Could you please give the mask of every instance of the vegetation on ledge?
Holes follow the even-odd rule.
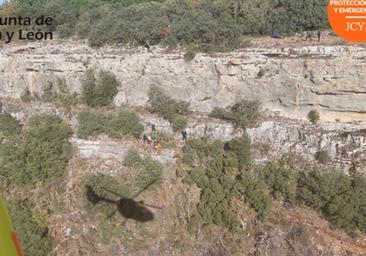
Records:
[[[149,93],[149,100],[150,106],[148,109],[150,112],[156,114],[161,117],[167,120],[172,124],[173,131],[177,132],[181,131],[186,128],[187,124],[186,116],[189,112],[189,103],[182,101],[177,101],[166,95],[162,91],[156,87],[152,87]]]
[[[136,134],[140,135],[143,132],[144,128],[140,121],[139,117],[135,113],[125,110],[120,110],[117,114],[111,115],[105,115],[101,113],[85,112],[80,112],[78,116],[78,121],[79,125],[77,134],[79,138],[86,139],[101,134],[105,134],[113,138],[120,139],[127,136],[133,136]]]
[[[68,138],[71,136],[71,130],[65,122],[56,116],[46,115],[38,115],[31,118],[27,126],[24,127],[20,135],[0,145],[0,161],[1,165],[0,174],[6,181],[12,185],[34,184],[40,182],[49,182],[63,175],[72,151],[72,148]]]

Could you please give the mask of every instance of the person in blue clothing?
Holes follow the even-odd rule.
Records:
[[[146,134],[143,134],[143,141],[145,145],[148,139]]]
[[[277,33],[273,33],[271,36],[272,38],[277,39],[283,39],[284,37],[284,36]]]
[[[184,130],[185,131],[182,131],[181,135],[182,133],[182,136],[183,141],[186,141],[188,137],[188,133]]]

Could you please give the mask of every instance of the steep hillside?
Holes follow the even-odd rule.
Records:
[[[231,53],[197,54],[191,61],[183,50],[108,47],[96,49],[82,43],[56,41],[52,43],[37,43],[8,47],[0,49],[0,99],[1,105],[0,128],[0,189],[9,203],[16,226],[22,230],[21,240],[29,255],[105,255],[330,255],[335,256],[366,255],[365,171],[366,147],[366,88],[364,84],[366,50],[362,46],[340,45],[319,45],[277,48],[259,47],[241,49]],[[149,211],[147,219],[130,219],[120,202],[135,195],[135,203]],[[141,137],[144,133],[161,141],[162,149],[154,151]],[[188,141],[182,141],[181,131],[187,131]],[[27,240],[27,230],[32,230],[34,239]],[[158,131],[152,132],[152,123]]]

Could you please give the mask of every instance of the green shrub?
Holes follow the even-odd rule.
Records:
[[[144,129],[143,125],[139,123],[139,118],[133,113],[125,110],[121,110],[117,115],[113,115],[107,116],[100,113],[82,112],[79,113],[78,118],[79,125],[78,130],[78,137],[85,139],[101,134],[105,134],[113,138],[120,139],[124,137],[133,135],[137,133],[140,134],[142,133]]]
[[[77,133],[79,138],[86,139],[89,137],[93,137],[98,135],[104,133],[106,129],[105,127],[109,120],[107,117],[101,114],[94,113],[90,112],[84,112],[84,111],[79,113],[78,118],[78,131]]]
[[[211,113],[209,115],[210,117],[224,120],[228,120],[227,119],[230,114],[229,111],[228,111],[222,108],[216,107],[211,111]]]
[[[178,131],[182,130],[187,126],[187,122],[184,116],[189,113],[189,104],[185,102],[181,101],[177,101],[164,94],[161,90],[156,87],[152,87],[149,93],[149,102],[150,104],[149,111],[169,121],[172,125],[173,131]]]
[[[26,201],[17,201],[15,202],[10,202],[9,206],[9,210],[12,220],[15,229],[20,243],[25,255],[33,255],[46,256],[50,255],[52,250],[53,240],[49,235],[47,226],[42,225],[35,220],[32,210],[34,207],[32,204]]]
[[[317,110],[313,110],[308,113],[308,118],[310,122],[314,124],[318,123],[319,119],[320,119],[320,115],[318,111]]]
[[[161,183],[162,179],[163,171],[163,167],[161,163],[150,158],[151,157],[148,157],[144,158],[141,164],[137,169],[136,184],[138,187],[143,188],[149,184],[153,183],[151,182],[156,182],[156,185],[157,184]]]
[[[24,162],[22,152],[20,147],[17,143],[17,141],[11,142],[0,143],[0,173],[2,185],[5,188],[10,185],[13,184],[16,172],[17,172],[24,169]]]
[[[240,128],[244,129],[249,126],[253,125],[258,119],[260,115],[259,114],[259,104],[257,101],[253,101],[241,100],[241,101],[231,106],[226,109],[217,108],[217,107],[213,109],[209,116],[215,118],[224,120],[229,122],[233,124],[236,128]]]
[[[112,202],[108,202],[102,199],[98,204],[94,204],[88,200],[87,196],[88,190],[88,185],[94,191],[96,195],[103,199],[116,200],[121,199],[116,194],[120,195],[120,197],[130,197],[130,192],[127,185],[122,181],[114,177],[102,174],[92,174],[94,175],[87,176],[84,183],[83,195],[84,201],[85,206],[88,211],[94,214],[101,213],[106,217],[117,209],[117,206]],[[108,191],[116,193],[114,194]]]
[[[43,101],[50,102],[56,99],[57,94],[54,88],[53,83],[49,82],[43,89],[43,93],[41,98]]]
[[[51,115],[38,115],[31,118],[29,124],[22,132],[21,138],[16,141],[16,144],[12,143],[2,145],[0,152],[0,161],[2,165],[2,173],[6,175],[8,179],[16,184],[32,184],[38,182],[45,182],[53,180],[63,175],[71,153],[72,148],[68,138],[71,136],[71,130],[67,124],[59,118]]]
[[[195,58],[196,54],[195,52],[191,51],[187,51],[184,55],[184,59],[186,62],[190,62]]]
[[[169,148],[167,149],[175,148],[176,146],[175,136],[161,132],[157,132],[153,137],[155,137],[161,144],[163,149],[164,148]]]
[[[183,131],[187,126],[187,121],[185,117],[183,116],[176,116],[169,122],[171,122],[172,128],[174,132],[176,132]]]
[[[142,124],[140,124],[140,120],[139,118],[135,113],[123,110],[122,110],[115,116],[111,116],[108,125],[108,127],[106,127],[106,133],[112,137],[115,138],[122,138],[125,136],[137,134],[141,134],[143,132],[144,128]]]
[[[224,152],[222,147],[222,143],[218,141],[210,142],[206,137],[201,139],[189,139],[186,143],[183,148],[183,162],[193,167],[199,166],[202,164],[208,166],[213,162],[222,160]]]
[[[21,128],[20,123],[13,117],[10,114],[6,113],[0,113],[0,135],[2,134],[5,136],[9,136],[16,135],[20,132]]]
[[[241,179],[241,183],[237,184],[235,188],[240,194],[244,195],[244,199],[250,208],[254,209],[260,219],[265,219],[270,211],[272,202],[266,183],[262,180],[254,177],[253,175],[247,174]]]
[[[66,81],[63,79],[59,79],[58,82],[58,93],[56,96],[57,103],[64,107],[70,109],[72,105],[73,106],[77,105],[79,102],[79,96],[76,92],[71,94],[68,90],[66,85]]]
[[[57,31],[62,37],[76,35],[89,39],[89,44],[93,46],[120,43],[134,45],[152,45],[160,43],[172,46],[181,45],[195,46],[196,49],[213,50],[229,50],[239,45],[241,34],[263,34],[280,33],[290,34],[303,31],[308,28],[329,28],[326,13],[327,1],[321,0],[298,1],[294,0],[275,1],[271,0],[236,1],[229,0],[211,1],[189,1],[115,0],[96,1],[88,0],[65,1],[55,0],[45,1],[41,0],[31,1],[17,1],[21,8],[15,8],[15,14],[2,16],[24,16],[37,17],[45,13],[54,18],[54,24],[43,29]],[[171,25],[167,31],[169,23]]]
[[[82,97],[84,101],[88,106],[95,107],[99,107],[106,106],[113,102],[114,97],[118,94],[118,88],[120,84],[112,73],[104,71],[99,71],[97,79],[95,76],[93,70],[86,70],[85,80],[83,82],[82,93]]]
[[[250,176],[240,179],[237,178],[242,176],[239,167],[240,160],[244,160],[241,164],[247,163],[250,159],[248,150],[250,141],[246,138],[239,139],[235,139],[224,146],[221,142],[216,141],[212,142],[207,139],[192,139],[188,140],[183,148],[183,161],[188,167],[188,171],[180,170],[176,173],[183,178],[183,181],[191,185],[196,184],[202,190],[201,199],[197,209],[198,213],[190,218],[188,227],[190,231],[194,231],[193,225],[199,225],[195,228],[209,224],[213,224],[225,227],[234,232],[240,230],[240,224],[236,218],[236,213],[230,202],[235,198],[241,199],[256,211],[259,217],[264,218],[270,209],[271,200],[266,185],[263,181]]]
[[[296,203],[297,181],[298,177],[297,172],[293,170],[291,166],[289,166],[286,162],[282,160],[283,161],[270,162],[263,168],[259,170],[258,174],[261,180],[263,180],[269,187],[273,197],[277,199],[283,199],[288,202],[292,203]]]
[[[301,202],[322,212],[327,219],[337,227],[345,229],[349,234],[358,230],[366,233],[366,214],[365,210],[366,194],[366,181],[365,177],[357,176],[350,177],[344,174],[335,171],[329,172],[314,171],[302,173],[299,180],[298,191],[298,197]]]
[[[169,6],[168,12],[175,22],[168,39],[184,45],[195,45],[199,50],[210,51],[223,51],[231,49],[238,46],[240,34],[239,28],[230,16],[224,14],[224,10],[211,1],[201,1],[193,8],[188,3],[178,2],[173,5]]]
[[[163,168],[162,164],[154,160],[149,157],[142,158],[136,151],[130,150],[127,155],[124,161],[124,165],[131,168],[135,169],[136,174],[136,178],[135,183],[138,187],[143,188],[154,181],[157,184],[161,183],[162,179],[163,172]]]
[[[316,160],[317,159],[319,163],[324,164],[325,164],[331,160],[330,155],[329,157],[328,151],[324,150],[321,150],[323,151],[318,152],[316,156]]]
[[[233,139],[226,143],[224,149],[227,151],[231,151],[235,154],[239,164],[239,168],[241,168],[249,165],[251,160],[250,149],[251,151],[251,143],[250,139],[246,136],[242,136],[244,137]]]
[[[30,89],[25,89],[22,93],[20,97],[20,99],[24,102],[29,102],[33,100],[34,100],[34,98],[29,90]]]
[[[177,175],[183,178],[184,182],[190,185],[196,184],[201,190],[201,200],[197,209],[198,213],[190,217],[188,227],[190,231],[209,224],[220,225],[236,231],[239,227],[235,217],[236,215],[229,203],[234,198],[243,199],[248,206],[256,211],[259,218],[264,219],[270,211],[271,205],[271,197],[288,202],[292,204],[305,205],[319,211],[335,226],[343,229],[350,233],[359,231],[366,232],[366,178],[356,175],[348,176],[337,171],[312,170],[298,171],[293,167],[293,163],[286,158],[269,163],[255,172],[243,173],[240,168],[240,159],[245,159],[244,164],[249,160],[248,142],[246,138],[232,140],[224,145],[218,142],[213,142],[206,139],[189,139],[183,148],[183,168],[177,170]]]
[[[141,164],[143,160],[141,156],[137,152],[133,150],[129,150],[123,162],[123,164],[127,167],[132,168],[141,165]]]

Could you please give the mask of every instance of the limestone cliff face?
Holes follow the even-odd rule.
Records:
[[[93,49],[83,44],[54,42],[50,44],[33,44],[21,46],[7,47],[0,50],[0,97],[18,98],[26,88],[40,96],[43,92],[43,88],[51,83],[57,88],[58,78],[65,79],[70,91],[80,91],[84,71],[89,68],[108,70],[114,73],[121,82],[120,92],[115,99],[116,105],[144,105],[148,99],[147,94],[151,86],[157,86],[176,99],[189,101],[193,110],[207,112],[216,106],[224,107],[233,103],[242,98],[259,100],[265,110],[278,111],[280,115],[298,118],[305,118],[310,109],[320,109],[323,120],[357,121],[366,119],[366,49],[354,46],[312,46],[300,48],[265,49],[249,48],[230,53],[213,55],[199,54],[189,63],[185,62],[181,51],[168,51],[156,48],[149,51],[143,48],[133,49],[111,48]]]

